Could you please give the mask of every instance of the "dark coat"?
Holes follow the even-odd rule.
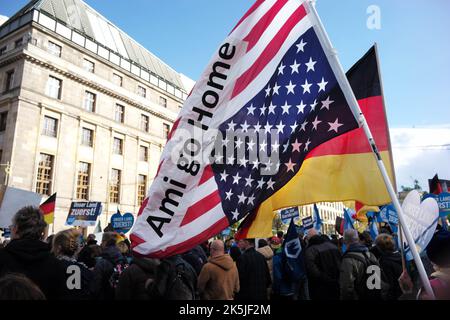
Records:
[[[239,274],[240,290],[236,296],[236,300],[267,300],[267,289],[271,284],[271,278],[268,266],[265,257],[253,248],[249,248],[240,256],[236,262]]]
[[[102,300],[110,300],[114,299],[114,289],[110,283],[110,279],[113,274],[115,265],[128,263],[126,259],[120,252],[116,246],[111,246],[104,249],[102,253],[101,257],[97,262],[94,269],[94,278],[95,298]]]
[[[90,270],[83,264],[76,261],[58,257],[60,262],[64,265],[65,270],[69,271],[71,266],[77,267],[80,271],[81,279],[80,284],[80,288],[73,288],[68,291],[67,300],[90,300],[94,298],[95,289],[93,280],[94,278],[94,273]],[[72,283],[71,278],[74,274],[73,270],[72,272],[66,272],[66,283]]]
[[[67,298],[68,290],[66,284],[66,271],[63,264],[52,255],[47,244],[38,240],[19,239],[17,240],[12,240],[5,248],[0,250],[0,277],[8,273],[17,273],[25,275],[39,287],[48,300],[54,300]]]
[[[155,279],[157,267],[161,262],[157,259],[134,257],[133,262],[120,276],[118,285],[116,289],[116,299],[121,300],[149,300],[151,297],[145,286],[149,279]]]
[[[389,288],[386,299],[391,300],[397,300],[402,295],[402,291],[400,288],[398,280],[403,272],[401,254],[398,252],[392,253],[388,253],[382,252],[379,261],[385,280],[389,284]]]
[[[308,247],[305,252],[305,263],[308,279],[309,292],[312,300],[339,300],[339,269],[341,262],[341,254],[338,248],[334,244],[329,241],[326,241],[321,237],[317,235],[309,239]]]
[[[197,276],[199,275],[203,266],[207,263],[208,259],[205,252],[204,251],[201,246],[197,246],[193,248],[193,249],[182,255],[182,258],[192,266],[196,272]]]

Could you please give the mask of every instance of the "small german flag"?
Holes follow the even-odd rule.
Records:
[[[45,222],[49,225],[53,223],[54,221],[54,216],[56,200],[56,193],[53,194],[53,195],[48,198],[45,202],[40,205],[40,208],[43,214]]]

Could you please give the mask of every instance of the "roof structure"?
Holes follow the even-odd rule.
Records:
[[[63,26],[59,29],[70,29],[71,35],[69,39],[73,41],[80,40],[82,36],[87,39],[82,43],[87,43],[87,40],[93,42],[99,46],[96,53],[104,57],[106,54],[104,49],[108,49],[114,56],[118,56],[120,62],[116,63],[121,66],[130,64],[129,71],[132,71],[133,66],[144,70],[144,74],[146,73],[155,75],[164,80],[174,87],[182,92],[184,97],[188,88],[185,88],[180,74],[174,70],[104,17],[88,5],[83,0],[32,0],[1,26],[0,34],[0,38],[12,31],[11,25],[16,22],[18,27],[24,24],[29,19],[22,19],[27,16],[47,27],[54,25],[45,18],[49,18],[56,21],[54,31],[58,32],[58,24]],[[37,15],[34,11],[39,11],[39,18]],[[150,76],[144,76],[150,81]],[[103,54],[100,53],[103,47]],[[46,16],[41,18],[42,15]]]

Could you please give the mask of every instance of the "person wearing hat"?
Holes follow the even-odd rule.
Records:
[[[430,283],[437,300],[450,300],[450,233],[444,229],[442,229],[435,233],[432,239],[426,249],[427,255],[433,265],[435,272],[431,274],[431,278]],[[424,300],[432,299],[425,292],[423,289],[419,295],[419,299]]]
[[[278,237],[277,236],[273,236],[270,240],[270,246],[275,254],[277,251],[281,246],[281,239]]]

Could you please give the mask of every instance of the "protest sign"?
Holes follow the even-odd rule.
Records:
[[[299,218],[299,211],[298,207],[293,207],[291,208],[285,209],[280,211],[280,215],[283,223],[286,224],[290,223],[291,219],[294,218],[294,222],[296,218]]]
[[[307,217],[302,219],[302,225],[305,231],[305,232],[312,228],[313,228],[313,221],[312,217]]]
[[[448,216],[450,213],[450,193],[446,192],[443,192],[438,195],[432,194],[428,194],[424,195],[423,199],[432,198],[436,200],[438,204],[439,208],[439,213],[441,218]]]
[[[439,208],[437,202],[432,198],[427,198],[421,204],[420,199],[420,195],[416,190],[412,190],[405,199],[402,206],[404,213],[406,226],[408,227],[414,240],[419,253],[424,250],[432,238],[438,223],[439,215]],[[406,257],[408,261],[413,260],[411,252],[407,246],[406,239],[404,242]]]
[[[379,216],[379,222],[384,222],[388,224],[393,232],[396,233],[398,232],[398,215],[393,204],[389,204],[391,205],[387,205],[382,208],[381,208],[378,218]]]
[[[117,214],[112,215],[111,220],[112,227],[116,232],[121,233],[126,233],[130,231],[134,223],[134,216],[130,213],[126,213],[123,215],[120,214],[120,212],[115,213]]]
[[[102,209],[102,206],[100,202],[72,202],[66,222],[66,225],[71,226],[77,226],[85,228],[91,226],[95,226],[97,218],[101,213]]]
[[[15,213],[19,210],[24,207],[29,206],[39,207],[41,201],[42,195],[33,192],[15,188],[9,187],[3,187],[1,191],[3,198],[1,203],[0,212],[0,227],[5,228],[9,227],[12,223],[12,219]]]

